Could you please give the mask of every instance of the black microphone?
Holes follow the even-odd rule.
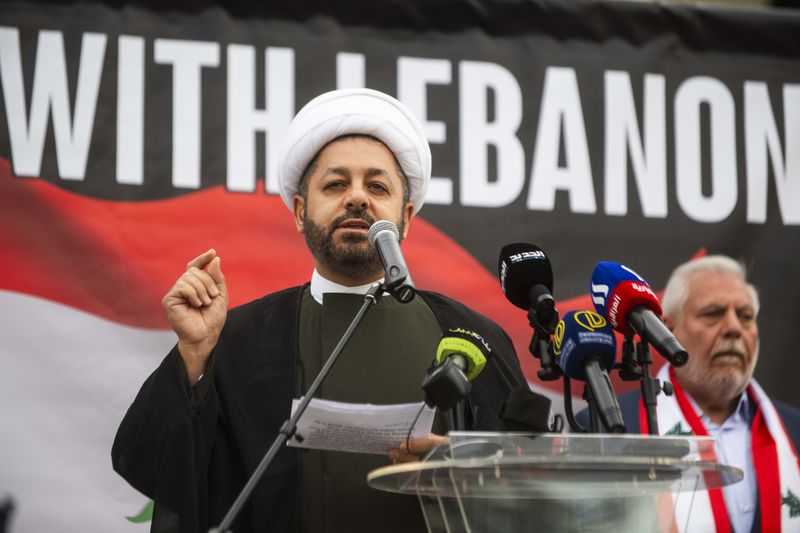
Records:
[[[416,292],[400,248],[400,237],[397,227],[391,221],[381,220],[373,223],[368,232],[368,241],[378,252],[385,269],[385,285],[390,293],[401,303],[409,303],[414,297]]]
[[[537,322],[546,332],[551,333],[557,322],[558,317],[553,296],[553,273],[550,261],[542,249],[534,245],[526,243],[515,243],[504,246],[501,250],[499,258],[498,273],[502,290],[510,302],[516,306],[526,311],[533,311]]]
[[[542,381],[551,381],[560,378],[561,372],[553,362],[549,342],[558,321],[558,314],[553,296],[553,273],[550,261],[542,249],[529,243],[515,243],[504,246],[501,250],[499,258],[498,273],[502,290],[509,301],[514,305],[528,312],[527,316],[534,333],[529,349],[534,357],[540,360],[541,368],[536,374]]]

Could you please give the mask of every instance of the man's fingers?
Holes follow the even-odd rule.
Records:
[[[220,291],[211,275],[207,272],[196,267],[191,267],[184,275],[192,276],[202,283],[208,295],[212,298],[219,295]]]
[[[227,297],[227,288],[224,276],[221,269],[221,258],[217,256],[210,261],[207,272],[217,287],[223,295]]]
[[[202,302],[205,305],[210,305],[212,301],[212,297],[209,293],[208,288],[199,274],[197,274],[197,269],[193,269],[183,274],[181,278],[182,281],[192,287],[197,296]]]
[[[197,308],[211,305],[215,297],[223,296],[227,307],[227,291],[224,278],[220,266],[220,258],[216,255],[216,251],[212,248],[187,263],[187,269],[176,282],[162,300],[165,309],[182,301],[191,306]]]
[[[421,438],[409,439],[408,444],[408,453],[416,455],[420,455],[425,453],[438,446],[449,443],[448,437],[434,434],[431,434],[426,437]],[[401,449],[406,449],[406,443],[405,441],[401,443]]]
[[[400,463],[415,462],[419,461],[421,457],[435,447],[449,443],[449,437],[434,434],[430,434],[426,437],[413,439],[409,439],[408,442],[402,441],[397,448],[392,448],[388,450],[388,456],[392,462],[396,464]]]
[[[178,280],[172,290],[167,296],[167,298],[171,297],[177,297],[187,302],[192,306],[198,308],[203,307],[204,303],[201,299],[195,287],[182,277],[182,278]]]
[[[393,448],[388,451],[388,457],[394,464],[414,462],[418,462],[420,459],[420,457],[416,455],[410,454],[405,449]]]
[[[204,269],[216,256],[216,251],[212,248],[187,263],[186,269],[188,270],[193,267]]]

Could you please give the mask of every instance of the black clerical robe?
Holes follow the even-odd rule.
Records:
[[[231,310],[214,352],[213,378],[202,408],[193,407],[187,395],[179,354],[176,347],[145,382],[122,422],[112,449],[113,467],[133,486],[155,501],[152,531],[203,532],[218,524],[273,440],[290,411],[291,401],[296,395],[301,299],[305,287],[296,287],[269,295]],[[281,450],[232,528],[236,532],[293,532],[302,502],[299,498],[299,449],[286,447]],[[518,386],[525,383],[512,343],[503,330],[489,319],[440,294],[418,291],[441,326],[441,331],[459,326],[478,332],[491,344],[495,358],[502,358]],[[490,364],[474,383],[468,400],[477,417],[475,428],[486,430],[504,430],[499,410],[510,389],[497,364]]]

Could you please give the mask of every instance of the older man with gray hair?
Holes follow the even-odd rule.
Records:
[[[657,411],[660,431],[664,434],[710,435],[717,439],[716,453],[718,462],[741,468],[745,474],[742,482],[696,495],[686,531],[800,531],[800,464],[797,453],[800,442],[800,410],[780,402],[770,400],[752,376],[759,354],[759,334],[757,320],[759,301],[756,289],[747,282],[743,266],[727,256],[711,255],[685,263],[676,268],[669,280],[663,296],[663,320],[690,354],[686,366],[675,368],[668,364],[661,369],[658,377],[673,384],[675,392],[672,396],[659,395]],[[620,401],[628,432],[647,432],[639,391],[622,395]]]

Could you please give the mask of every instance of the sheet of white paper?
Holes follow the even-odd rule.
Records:
[[[380,405],[343,403],[314,398],[299,421],[295,436],[288,441],[288,446],[316,449],[378,454],[385,455],[390,448],[395,448],[406,439],[408,432],[424,403]],[[435,411],[425,405],[411,433],[411,438],[427,437],[431,430]],[[300,400],[294,399],[291,412],[294,413]]]

